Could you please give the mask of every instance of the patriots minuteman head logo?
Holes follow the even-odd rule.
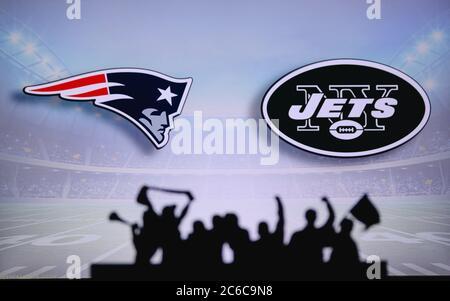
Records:
[[[173,118],[181,114],[193,78],[174,78],[157,72],[144,69],[128,68],[118,68],[91,72],[44,84],[24,88],[25,93],[33,95],[58,95],[63,99],[75,101],[93,101],[94,105],[104,108],[125,117],[140,129],[152,142],[158,149],[166,145],[169,139],[169,133],[173,126]]]

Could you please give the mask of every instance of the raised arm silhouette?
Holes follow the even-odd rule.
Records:
[[[187,203],[178,217],[176,217],[176,221],[178,224],[179,225],[185,217],[187,215],[190,205],[192,201],[193,200],[189,200],[189,202]]]
[[[264,266],[266,270],[261,273],[273,274],[277,274],[279,269],[284,265],[284,254],[285,250],[284,241],[284,226],[285,222],[283,205],[280,197],[276,196],[275,198],[277,206],[278,218],[274,232],[270,232],[267,222],[259,222],[258,229],[259,238],[253,243],[252,268],[256,268]]]
[[[328,212],[328,218],[326,222],[322,228],[324,229],[328,229],[333,228],[333,224],[335,220],[335,213],[334,209],[331,204],[327,197],[323,197],[322,200],[326,205]]]
[[[275,230],[271,233],[268,226],[267,222],[262,222],[258,225],[258,229],[259,239],[255,243],[257,248],[256,250],[259,254],[259,260],[267,261],[274,258],[275,256],[279,256],[283,246],[284,234],[284,225],[285,223],[283,206],[280,198],[276,195],[277,210],[278,216],[278,220],[276,224]]]
[[[175,211],[176,206],[167,206],[162,210],[160,228],[159,230],[162,235],[161,240],[161,244],[163,251],[163,263],[167,265],[173,265],[182,264],[182,256],[178,256],[178,253],[181,251],[182,245],[179,228],[180,224],[185,217],[193,200],[192,194],[190,192],[180,191],[169,191],[171,192],[182,193],[186,194],[189,198],[188,202],[182,210],[181,214],[178,216],[176,216]]]
[[[330,258],[330,263],[334,269],[346,269],[348,273],[352,276],[357,276],[359,272],[358,269],[360,265],[359,253],[357,245],[351,235],[353,227],[353,221],[345,217],[340,224],[340,232],[336,234],[336,235],[333,241],[333,249]]]
[[[334,210],[328,199],[324,197],[322,200],[326,205],[328,212],[328,217],[326,222],[322,227],[318,228],[315,225],[317,215],[315,210],[311,209],[308,209],[305,214],[307,223],[304,229],[293,234],[288,247],[289,259],[297,268],[299,273],[312,273],[321,269],[323,262],[323,248],[330,245],[334,231],[333,226],[335,215]]]
[[[316,226],[317,212],[311,208],[305,212],[306,226],[293,234],[288,245],[284,245],[285,231],[285,220],[283,204],[280,197],[275,197],[278,217],[274,231],[270,231],[268,224],[263,221],[258,224],[259,239],[250,241],[249,231],[239,225],[238,215],[229,212],[223,216],[214,215],[212,219],[212,229],[207,229],[202,221],[196,220],[193,225],[193,230],[188,236],[186,240],[182,240],[179,228],[188,213],[194,198],[189,191],[184,191],[143,186],[137,197],[137,202],[147,207],[143,215],[143,225],[127,222],[114,212],[109,215],[110,220],[122,222],[130,227],[136,252],[136,264],[131,267],[122,267],[123,271],[132,277],[150,277],[155,280],[159,279],[222,280],[284,280],[334,278],[338,275],[339,279],[351,278],[364,279],[367,265],[360,261],[357,244],[352,237],[353,221],[348,218],[343,219],[338,233],[334,231],[335,212],[329,200],[325,197],[321,199],[328,213],[325,223],[321,227]],[[150,190],[172,193],[184,194],[188,197],[188,201],[177,215],[175,205],[165,206],[160,214],[156,213],[148,194]],[[347,214],[366,226],[376,224],[379,220],[378,212],[368,197],[364,195]],[[92,269],[94,277],[113,278],[108,272],[122,269],[115,265],[100,267]],[[225,242],[232,248],[234,261],[230,264],[223,263],[222,250]],[[159,247],[163,252],[163,259],[161,265],[151,264],[150,260]],[[325,263],[322,255],[324,247],[332,247],[330,260]]]
[[[143,215],[143,225],[141,229],[136,225],[132,225],[133,240],[135,245],[136,253],[136,258],[135,263],[139,265],[148,265],[149,261],[156,251],[160,245],[161,233],[157,230],[159,225],[159,218],[154,210],[151,202],[148,197],[148,193],[149,187],[144,185],[140,191],[137,198],[137,202],[147,207],[147,208]]]

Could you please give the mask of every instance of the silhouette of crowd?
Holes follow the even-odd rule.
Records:
[[[353,221],[346,217],[341,221],[337,230],[334,228],[335,214],[333,207],[327,198],[321,198],[328,211],[328,218],[322,227],[316,227],[317,212],[311,208],[305,212],[306,226],[293,234],[288,243],[285,245],[285,219],[282,201],[279,197],[275,197],[278,211],[278,219],[275,230],[271,232],[266,222],[261,222],[258,226],[259,238],[255,241],[250,239],[248,231],[240,226],[237,215],[230,213],[220,216],[215,214],[212,218],[212,229],[207,229],[202,221],[194,221],[192,231],[184,241],[180,236],[179,226],[185,217],[194,198],[190,192],[156,188],[152,189],[168,192],[186,194],[189,200],[178,216],[174,206],[165,206],[160,214],[156,213],[148,196],[149,187],[144,186],[139,193],[137,202],[146,206],[142,226],[130,223],[136,254],[135,265],[136,269],[144,269],[149,267],[158,268],[167,274],[182,273],[191,279],[208,277],[210,279],[273,279],[334,278],[338,276],[360,278],[363,264],[360,260],[357,244],[352,237]],[[222,255],[224,244],[228,244],[233,252],[233,263],[224,264]],[[158,249],[162,249],[162,262],[157,267],[149,262]],[[125,222],[116,213],[112,213],[109,219]],[[326,248],[331,251],[326,261],[323,254]],[[358,207],[359,212],[355,211],[355,215],[363,211]],[[377,217],[371,224],[378,222]]]

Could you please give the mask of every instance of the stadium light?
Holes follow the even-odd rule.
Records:
[[[56,70],[50,74],[47,78],[52,78],[57,79],[63,77],[68,74],[67,73],[65,69],[60,68]]]
[[[34,53],[36,49],[35,50],[35,45],[31,43],[27,43],[29,44],[26,44],[25,48],[25,52],[30,55]]]
[[[436,30],[432,32],[431,37],[433,41],[438,42],[442,41],[444,37],[444,33],[440,30]]]
[[[409,55],[406,55],[405,59],[406,63],[412,63],[415,59],[415,57],[411,54],[407,54]]]
[[[32,84],[28,81],[22,81],[19,86],[19,87],[23,87],[31,85]]]
[[[426,41],[422,41],[420,42],[419,42],[417,46],[417,50],[420,54],[424,54],[428,52],[429,48],[429,46],[427,42]]]
[[[51,65],[50,59],[47,57],[43,57],[43,58],[41,62],[43,64],[47,64]]]
[[[428,78],[430,79],[425,80],[424,85],[424,87],[428,90],[432,90],[436,87],[436,83],[434,79]]]
[[[11,32],[13,33],[10,33],[9,37],[9,41],[14,44],[16,44],[21,40],[21,36],[20,33],[16,32]]]

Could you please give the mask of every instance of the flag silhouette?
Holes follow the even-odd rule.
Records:
[[[366,230],[373,225],[380,223],[380,217],[379,213],[377,209],[370,200],[366,193],[354,206],[350,211],[354,218],[355,218],[364,224]]]

